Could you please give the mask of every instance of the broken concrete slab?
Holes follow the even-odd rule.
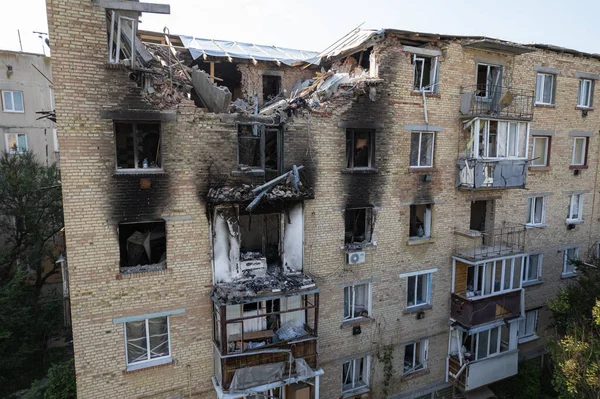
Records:
[[[193,68],[191,76],[192,80],[192,84],[196,93],[210,112],[221,113],[226,113],[229,109],[231,103],[232,95],[227,87],[223,87],[213,84],[209,75],[205,72],[196,68]]]

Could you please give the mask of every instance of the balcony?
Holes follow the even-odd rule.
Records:
[[[448,375],[449,381],[463,391],[469,391],[504,379],[518,374],[518,350],[514,349],[501,353],[497,355],[479,360],[471,361],[463,361],[462,366],[457,356],[450,356],[448,359]]]
[[[528,160],[524,159],[498,158],[459,158],[457,161],[457,171],[456,182],[458,189],[477,190],[501,189],[510,188],[525,188],[528,165]]]
[[[487,117],[503,119],[520,120],[526,121],[533,119],[533,113],[535,96],[533,90],[518,89],[513,87],[489,85],[474,85],[461,87],[461,95],[460,112],[465,117]]]
[[[525,247],[525,237],[526,229],[524,225],[507,223],[505,222],[502,227],[485,231],[469,230],[465,231],[455,230],[455,256],[471,262],[475,262],[491,258],[511,256],[524,253]]]
[[[451,293],[451,318],[459,323],[466,328],[470,328],[474,326],[480,325],[504,318],[517,316],[521,314],[522,292],[521,288],[492,296],[467,298],[465,294]]]

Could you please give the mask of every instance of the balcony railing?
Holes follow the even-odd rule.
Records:
[[[451,293],[451,318],[455,320],[465,327],[470,328],[474,326],[484,324],[499,319],[519,315],[521,312],[521,302],[522,290],[520,289],[481,298],[467,298],[463,295],[455,293]]]
[[[455,230],[455,256],[471,261],[476,261],[496,257],[500,257],[520,254],[524,252],[525,248],[525,237],[526,229],[524,225],[514,224],[505,222],[502,227],[483,231],[471,230],[465,231]]]
[[[526,159],[497,158],[491,159],[469,158],[461,158],[457,160],[457,173],[456,178],[458,188],[467,189],[480,189],[525,188],[528,164]]]
[[[524,120],[530,120],[533,118],[534,100],[535,98],[534,91],[504,86],[486,85],[474,85],[461,87],[461,99],[460,110],[463,115],[469,117],[483,116],[507,119]]]

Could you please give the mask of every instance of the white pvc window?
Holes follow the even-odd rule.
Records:
[[[469,143],[471,150],[471,155],[481,158],[526,158],[528,151],[527,147],[529,131],[529,127],[528,123],[522,122],[511,122],[482,119],[477,119],[471,126],[471,139]]]
[[[476,360],[480,360],[485,358],[499,354],[502,350],[501,351],[502,346],[501,337],[502,336],[501,331],[502,326],[498,326],[491,329],[479,332],[473,335],[474,339],[475,347]]]
[[[478,64],[477,66],[476,85],[477,87],[476,96],[486,99],[490,99],[495,96],[500,94],[502,82],[502,67],[498,65]]]
[[[579,89],[578,96],[578,106],[587,108],[592,107],[592,103],[594,83],[593,80],[587,79],[580,79]]]
[[[543,136],[533,136],[533,146],[532,150],[533,154],[533,158],[531,162],[531,166],[540,166],[538,167],[548,166],[548,154],[550,138]]]
[[[523,282],[539,281],[541,278],[543,254],[532,254],[527,257],[524,269],[523,270]]]
[[[538,197],[532,197],[528,199],[527,225],[533,226],[545,224],[546,219],[545,204],[545,197],[540,196]]]
[[[364,387],[368,387],[369,383],[369,364],[370,360],[369,355],[361,358],[352,360],[344,363],[342,373],[342,393],[348,393]]]
[[[582,210],[583,212],[583,201],[584,197],[583,194],[572,194],[569,198],[569,202],[567,218],[567,222],[576,222],[583,220]]]
[[[582,166],[586,164],[587,137],[575,137],[573,143],[572,158],[571,165],[576,166]]]
[[[511,291],[521,288],[521,275],[525,261],[525,256],[509,258],[473,265],[468,267],[467,276],[467,287],[466,294],[467,298],[476,298],[490,296]]]
[[[125,324],[126,357],[128,369],[131,365],[135,368],[149,367],[153,365],[164,363],[171,358],[170,327],[169,322],[169,317],[165,316],[137,321],[127,322]]]
[[[410,167],[433,167],[434,142],[434,133],[430,132],[412,132],[411,137]]]
[[[426,273],[407,277],[407,309],[428,305],[430,303],[431,293],[431,285],[432,273]]]
[[[428,57],[413,55],[414,73],[414,82],[413,89],[416,91],[433,92],[437,92],[438,78],[438,61],[437,57]]]
[[[537,330],[538,310],[525,311],[525,320],[521,320],[519,323],[519,328],[518,333],[519,339],[519,343],[522,343],[538,338],[537,334]]]
[[[543,73],[538,73],[536,79],[536,104],[554,105],[554,89],[555,75],[551,74]]]
[[[6,149],[9,154],[21,154],[28,151],[28,146],[27,135],[19,133],[14,134],[6,134]]]
[[[22,113],[24,112],[23,93],[20,91],[2,91],[2,95],[3,109],[4,112]]]
[[[564,250],[563,255],[563,270],[562,275],[571,275],[576,273],[576,269],[574,265],[570,262],[579,259],[579,247],[574,247],[570,248]]]
[[[428,348],[428,340],[422,340],[409,344],[405,346],[404,365],[404,375],[423,369],[427,368]]]
[[[365,317],[369,317],[371,313],[371,289],[370,284],[359,284],[350,286],[344,288],[344,320],[350,320]]]
[[[409,233],[409,239],[424,239],[432,237],[431,236],[432,204],[419,204],[417,205],[411,205],[410,208]]]

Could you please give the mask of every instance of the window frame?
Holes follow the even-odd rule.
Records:
[[[11,155],[19,155],[29,151],[29,147],[28,138],[26,133],[6,133],[5,136],[5,140],[6,152]],[[9,145],[9,137],[11,136],[15,136],[15,141],[17,144],[17,149],[15,150],[11,149]],[[25,138],[25,149],[24,151],[20,151],[18,145],[19,140],[19,136],[21,136]]]
[[[546,214],[547,196],[534,196],[528,198],[526,226],[546,226]],[[535,222],[535,216],[536,202],[540,200],[540,198],[542,202],[541,215],[541,221],[538,223]]]
[[[536,75],[536,87],[535,100],[535,104],[544,105],[555,105],[555,94],[556,78],[556,74],[549,73],[543,72],[538,72]],[[546,75],[551,77],[550,102],[544,102],[543,99],[544,89],[545,83],[545,79]],[[538,87],[537,80],[539,76],[543,76],[540,87]],[[542,94],[539,102],[538,100],[538,94]]]
[[[170,315],[165,316],[146,318],[142,320],[145,322],[146,338],[146,348],[148,359],[136,362],[129,363],[128,355],[127,322],[123,322],[125,350],[125,359],[127,371],[131,371],[155,366],[172,362],[172,344],[170,328]],[[163,356],[156,358],[150,358],[151,354],[150,343],[150,333],[148,321],[154,318],[161,318],[166,316],[167,322],[167,339],[169,352],[167,356]],[[129,322],[135,322],[134,320]]]
[[[563,269],[561,275],[563,277],[576,275],[577,271],[576,272],[576,267],[574,265],[570,265],[568,261],[571,259],[576,260],[580,259],[579,258],[579,247],[568,247],[570,248],[565,248],[563,251]],[[575,254],[573,258],[569,258],[568,254],[570,250],[573,250]],[[572,270],[568,271],[568,267],[572,267]]]
[[[406,277],[406,310],[408,311],[431,306],[432,276],[434,272],[428,271],[420,272]],[[426,276],[427,280],[426,285],[426,291],[424,295],[426,299],[423,303],[417,303],[417,297],[418,291],[417,289],[420,276]],[[411,279],[415,279],[413,281],[415,285],[414,292],[413,305],[409,305],[409,295]]]
[[[353,207],[344,209],[344,246],[363,244],[361,245],[367,245],[373,242],[373,206],[366,206],[364,207]],[[347,230],[346,222],[347,216],[348,211],[356,211],[358,210],[364,210],[365,214],[365,240],[361,242],[355,241],[350,242],[346,242],[345,234]]]
[[[137,174],[164,172],[163,159],[163,140],[164,134],[163,129],[163,125],[160,121],[154,120],[145,121],[133,120],[113,120],[113,136],[115,141],[114,146],[115,152],[114,156],[115,168],[116,173],[121,174]],[[138,131],[137,124],[158,124],[159,142],[159,148],[158,148],[160,163],[160,167],[149,167],[147,168],[139,167],[137,145],[138,147],[137,138]],[[116,124],[131,124],[133,129],[134,159],[134,168],[119,168],[117,132]]]
[[[548,167],[550,163],[551,136],[532,135],[532,157],[534,157],[536,152],[536,140],[540,139],[545,140],[544,150],[544,154],[545,160],[544,164],[534,164],[536,158],[532,158],[531,167]]]
[[[469,142],[471,142],[469,152],[471,157],[477,159],[504,160],[508,159],[515,160],[528,160],[529,152],[530,122],[501,120],[493,118],[477,118],[471,125],[471,136]],[[516,132],[515,141],[517,153],[520,151],[519,143],[524,142],[524,156],[518,156],[508,155],[510,144],[510,125],[516,125]],[[500,157],[500,142],[499,138],[500,124],[506,123],[506,130],[505,155]],[[494,156],[489,155],[491,149],[489,144],[490,130],[491,122],[497,122],[496,141],[494,149],[493,147]],[[520,126],[525,125],[525,136],[524,140],[520,140]],[[484,125],[483,130],[483,151],[480,145],[479,140],[482,124]],[[481,156],[479,152],[484,152]]]
[[[349,298],[348,309],[346,308],[345,299],[343,302],[343,322],[353,321],[363,319],[367,319],[372,317],[372,283],[356,283],[344,287],[344,300],[346,296],[346,290],[349,289]],[[355,287],[362,286],[366,286],[365,290],[366,310],[369,316],[354,316],[356,308],[356,294]],[[348,310],[349,316],[346,316],[346,310]]]
[[[527,255],[525,262],[522,273],[522,286],[529,283],[540,282],[542,277],[543,253],[533,253]],[[536,279],[527,279],[529,275],[529,271],[532,266],[531,263],[531,256],[538,256],[537,265],[535,265],[536,271]]]
[[[24,104],[24,95],[23,91],[15,90],[1,90],[2,98],[1,97],[3,113],[4,112],[9,113],[25,113]],[[21,93],[21,104],[22,110],[17,110],[15,106],[14,95],[14,93]],[[12,103],[12,109],[7,109],[6,107],[5,94],[10,94]]]
[[[594,79],[580,78],[578,93],[577,107],[584,108],[592,108],[593,106]],[[586,83],[589,83],[589,89],[587,97],[585,100],[586,104],[583,103],[582,98],[584,92],[583,88]]]
[[[503,66],[499,64],[493,64],[482,62],[476,63],[475,77],[476,97],[480,100],[486,101],[491,99],[490,93],[491,93],[493,87],[495,87],[493,83],[494,82],[490,83],[491,78],[492,68],[497,68],[499,71],[499,76],[502,77],[503,70]],[[480,89],[478,83],[477,83],[479,75],[479,66],[486,66],[486,77],[485,94],[484,96],[480,95]],[[502,87],[502,79],[500,79],[499,86]]]
[[[473,350],[475,360],[481,360],[486,359],[497,356],[507,351],[502,351],[502,331],[503,325],[499,325],[486,330],[480,331],[472,335],[476,336],[475,346]],[[481,334],[487,334],[487,344],[486,353],[484,357],[479,357],[479,346],[481,342]],[[491,341],[490,339],[492,332],[495,328],[497,330],[497,334],[496,351],[490,352]],[[505,325],[504,328],[508,328]]]
[[[432,238],[432,227],[433,203],[429,203],[425,204],[411,204],[409,207],[409,240],[413,241],[417,240],[430,239]],[[425,219],[423,222],[423,226],[424,234],[421,238],[417,235],[411,235],[411,227],[412,219],[413,207],[415,207],[415,214],[417,206],[425,206]]]
[[[349,394],[357,391],[363,389],[370,389],[370,355],[364,356],[347,361],[342,364],[342,382],[341,387],[342,395]],[[351,383],[351,387],[345,389],[345,383],[344,366],[352,362],[351,368],[353,372]],[[362,384],[358,385],[356,381],[357,377],[357,369],[360,370],[360,365],[358,368],[356,363],[361,361],[363,362]]]
[[[537,330],[539,314],[539,309],[527,310],[524,315],[525,319],[519,321],[518,330],[518,343],[521,344],[540,338],[537,334]],[[528,323],[529,319],[528,315],[534,314],[535,318],[533,322],[533,331],[528,334],[527,329],[529,325]]]
[[[409,164],[410,168],[418,169],[421,168],[434,168],[435,148],[435,132],[417,131],[411,131],[411,142],[409,158]],[[422,141],[423,134],[429,134],[432,136],[431,143],[431,165],[421,165]],[[417,153],[417,165],[413,165],[411,161],[411,156],[413,153],[412,140],[413,134],[419,134],[418,146]]]
[[[583,220],[584,193],[577,193],[575,194],[571,194],[569,197],[567,221],[568,224],[582,222]],[[577,206],[577,218],[573,218],[574,212],[574,206]],[[577,203],[575,205],[574,199],[577,195],[578,197]]]
[[[372,128],[345,128],[346,144],[346,160],[345,169],[354,170],[375,169],[375,157],[376,151],[375,147],[376,133],[376,129]],[[355,166],[355,156],[354,152],[355,144],[355,133],[358,132],[364,132],[368,133],[368,143],[369,147],[368,158],[368,166]],[[349,141],[352,146],[352,151],[349,151],[348,146]],[[351,139],[347,138],[350,133],[351,135]],[[350,155],[350,159],[348,159],[348,155]]]
[[[418,92],[433,93],[437,93],[438,79],[438,74],[439,62],[437,56],[425,56],[421,55],[413,54],[413,91]],[[423,89],[423,78],[425,67],[425,59],[429,59],[433,65],[433,67],[430,71],[430,82],[427,89]],[[418,64],[416,63],[420,63],[420,75],[419,84],[417,88],[415,84],[416,82]]]
[[[413,349],[413,353],[412,366],[410,370],[406,371],[406,363],[403,364],[403,376],[404,376],[423,370],[427,370],[428,356],[428,339],[424,339],[415,341],[404,346],[404,353],[403,362],[406,362],[406,348],[412,345]],[[420,361],[417,365],[417,351]],[[419,352],[417,349],[417,344],[420,344]],[[418,369],[417,366],[421,366]]]
[[[572,154],[571,162],[570,166],[579,166],[579,167],[588,165],[587,164],[588,142],[588,137],[574,137],[573,139]],[[576,162],[575,157],[577,144],[578,143],[576,142],[583,141],[582,148],[582,159],[578,161],[582,162],[580,163],[574,163]]]

